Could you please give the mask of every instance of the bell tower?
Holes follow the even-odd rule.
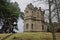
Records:
[[[24,12],[25,12],[24,15],[25,13],[24,18],[24,32],[35,32],[44,31],[44,23],[43,25],[44,19],[44,11],[41,11],[41,7],[39,7],[39,10],[36,6],[35,8],[31,3],[29,4],[28,4]]]

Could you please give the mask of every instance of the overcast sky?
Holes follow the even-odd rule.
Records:
[[[41,2],[33,2],[37,0],[11,0],[12,2],[16,2],[14,1],[18,2],[19,6],[21,10],[21,11],[25,11],[24,10],[27,4],[28,6],[29,3],[33,3],[34,6],[42,7],[42,9],[45,9],[45,6],[47,9],[47,5],[43,2],[43,4],[41,0]]]
[[[24,10],[27,4],[31,3],[33,1],[31,0],[10,0],[14,2],[16,2],[14,1],[18,2],[19,6],[21,10],[21,11],[25,11]]]

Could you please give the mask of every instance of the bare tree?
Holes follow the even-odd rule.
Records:
[[[50,31],[52,32],[53,40],[56,40],[55,32],[53,24],[52,19],[57,15],[58,21],[59,23],[59,14],[58,9],[57,0],[44,0],[43,1],[45,1],[45,3],[47,3],[49,7],[48,11],[49,9],[49,19],[48,17],[49,23]],[[53,6],[55,8],[52,9],[51,10],[53,3],[55,6]],[[52,12],[54,12],[53,18],[52,16]],[[42,0],[39,0],[37,1],[42,1]],[[57,10],[57,14],[56,13]],[[36,1],[35,0],[35,2],[36,2]],[[56,10],[56,11],[55,12],[55,10]]]
[[[51,14],[52,16],[51,12],[52,14],[51,9],[52,11],[51,7],[53,0],[48,0],[49,6],[49,26],[51,27],[52,37],[53,35],[53,40],[56,40],[55,33],[54,27],[52,23],[52,21]]]

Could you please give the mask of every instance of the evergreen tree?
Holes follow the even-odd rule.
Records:
[[[17,29],[18,31],[17,22],[19,21],[17,21],[20,14],[21,19],[22,18],[24,17],[22,16],[23,14],[20,10],[18,6],[18,3],[16,2],[14,3],[8,2],[5,0],[0,0],[0,19],[3,19],[1,20],[3,23],[1,30],[1,31],[7,33],[5,32],[10,33],[15,31],[12,29]],[[15,24],[14,25],[14,23],[15,23]]]

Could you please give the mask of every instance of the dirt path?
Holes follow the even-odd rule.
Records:
[[[6,39],[12,35],[14,34],[10,34],[8,35],[1,39],[1,40],[5,40]]]

